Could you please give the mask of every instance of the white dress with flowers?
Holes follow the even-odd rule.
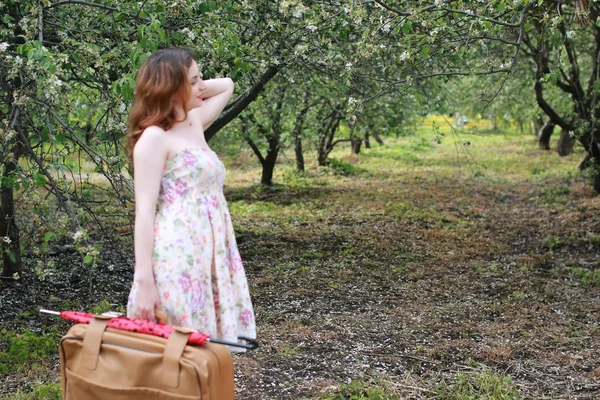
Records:
[[[190,148],[177,153],[167,160],[162,179],[155,222],[155,235],[153,259],[153,270],[162,309],[167,313],[169,325],[192,328],[205,333],[214,338],[236,341],[237,336],[256,337],[255,320],[245,273],[237,246],[229,212],[223,192],[225,168],[214,152],[208,149]],[[137,284],[134,283],[128,300],[127,313],[130,318],[136,318]]]

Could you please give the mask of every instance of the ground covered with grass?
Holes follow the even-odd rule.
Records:
[[[272,188],[258,186],[256,161],[245,150],[240,154],[215,142],[230,171],[226,190],[255,305],[261,349],[236,357],[236,388],[239,399],[597,399],[600,392],[600,202],[576,167],[582,152],[560,159],[555,153],[538,150],[533,136],[519,134],[437,131],[426,125],[414,136],[392,139],[352,156],[347,148],[336,150],[329,168],[309,168],[303,176],[293,172],[292,152],[284,153]],[[10,399],[59,398],[56,341],[69,324],[36,314],[37,307],[92,310],[123,309],[131,276],[132,255],[127,239],[104,244],[98,268],[89,273],[75,255],[59,255],[56,272],[42,281],[25,278],[19,283],[2,284],[0,354],[1,394]]]

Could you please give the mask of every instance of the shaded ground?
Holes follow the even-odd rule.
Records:
[[[254,398],[312,398],[321,390],[354,379],[376,378],[390,383],[397,394],[409,398],[429,398],[442,379],[452,381],[457,373],[478,374],[488,370],[505,373],[513,379],[523,398],[599,398],[600,386],[597,370],[600,366],[600,290],[582,286],[565,271],[567,264],[596,265],[600,244],[585,238],[599,232],[598,201],[589,199],[586,187],[579,185],[560,215],[541,201],[541,187],[526,185],[505,187],[487,183],[448,181],[436,184],[416,182],[403,184],[401,190],[390,182],[373,182],[367,189],[362,182],[348,182],[330,206],[326,216],[280,230],[273,228],[251,237],[242,244],[261,327],[260,335],[265,344],[261,351],[244,358],[240,376],[245,393],[256,393]],[[547,237],[578,237],[549,251]],[[245,220],[243,225],[262,227],[256,215]],[[316,204],[331,201],[331,195],[311,199]]]
[[[238,396],[243,399],[294,399],[323,397],[354,380],[402,399],[444,398],[444,389],[471,378],[509,376],[508,386],[518,389],[521,398],[592,399],[600,398],[600,288],[583,284],[571,274],[572,268],[599,269],[600,199],[592,197],[588,186],[576,179],[566,178],[547,180],[506,182],[468,177],[437,177],[433,174],[381,177],[364,173],[352,177],[329,179],[326,186],[310,181],[266,191],[247,185],[235,186],[227,191],[256,310],[261,348],[256,352],[235,357]],[[131,277],[129,253],[105,249],[103,262],[94,274],[93,296],[88,296],[87,271],[67,271],[71,262],[62,255],[63,272],[36,284],[35,295],[30,281],[2,287],[0,310],[3,326],[27,326],[42,333],[48,324],[67,326],[32,312],[38,306],[61,308],[68,299],[85,310],[102,300],[123,306]],[[2,395],[9,395],[30,382],[56,380],[56,360],[45,365],[52,372],[46,378],[38,371],[13,373],[2,384]]]

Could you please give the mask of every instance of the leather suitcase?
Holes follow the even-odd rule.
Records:
[[[97,316],[88,324],[74,324],[60,341],[59,347],[60,353],[63,399],[70,400],[153,400],[157,399],[172,400],[194,399],[209,400],[234,400],[234,378],[232,357],[226,346],[213,343],[197,346],[187,344],[191,330],[174,327],[168,339],[145,334],[120,330],[106,327],[110,317]]]

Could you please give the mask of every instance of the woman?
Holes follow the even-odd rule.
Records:
[[[135,104],[131,113],[128,146],[134,169],[135,201],[135,273],[127,308],[128,317],[155,321],[155,308],[161,309],[168,315],[168,324],[191,328],[205,333],[214,338],[236,341],[238,336],[256,337],[254,314],[246,280],[223,190],[225,168],[205,140],[204,131],[221,113],[233,93],[234,85],[230,78],[202,80],[197,63],[190,52],[182,49],[173,48],[156,51],[142,66],[137,76]]]

